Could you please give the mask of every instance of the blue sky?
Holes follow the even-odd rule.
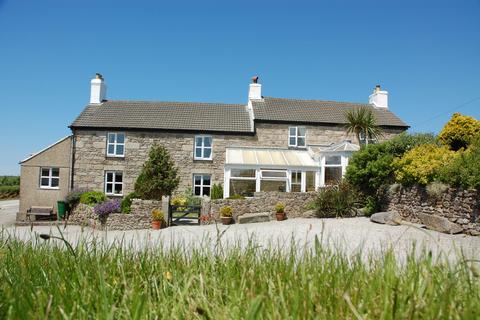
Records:
[[[18,161],[69,134],[68,126],[87,104],[89,97],[89,81],[97,71],[105,76],[108,87],[107,98],[150,100],[246,102],[248,86],[252,75],[259,75],[266,96],[365,102],[376,83],[390,92],[390,108],[409,124],[414,132],[438,132],[455,110],[480,119],[480,0],[438,1],[256,1],[100,1],[0,0],[0,174],[18,174]]]

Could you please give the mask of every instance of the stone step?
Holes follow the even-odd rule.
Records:
[[[237,217],[237,221],[239,224],[254,223],[262,222],[266,222],[270,221],[270,214],[267,212],[263,212],[261,213],[248,213]]]

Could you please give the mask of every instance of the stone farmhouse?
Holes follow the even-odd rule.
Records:
[[[313,191],[323,186],[333,184],[340,179],[345,172],[351,153],[359,149],[358,143],[353,135],[347,135],[345,128],[345,112],[360,107],[371,109],[383,131],[383,139],[387,139],[408,129],[407,125],[388,108],[388,92],[377,86],[369,98],[368,103],[357,103],[315,100],[290,99],[262,96],[262,86],[255,76],[249,87],[247,103],[241,104],[178,102],[121,101],[107,99],[105,79],[98,73],[96,78],[91,80],[90,102],[70,126],[72,135],[20,162],[22,177],[20,219],[24,219],[27,209],[34,205],[53,206],[57,200],[63,200],[67,192],[74,188],[101,190],[111,197],[121,197],[132,191],[137,177],[152,145],[156,143],[167,147],[179,170],[180,180],[179,193],[190,187],[194,194],[200,196],[209,196],[213,184],[222,184],[225,198],[238,193],[248,197],[260,191],[303,192]]]

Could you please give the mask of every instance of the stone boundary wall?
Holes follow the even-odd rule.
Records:
[[[288,218],[307,217],[312,217],[312,212],[305,209],[306,205],[315,199],[317,193],[313,192],[303,193],[265,192],[259,192],[254,194],[254,198],[240,199],[223,199],[211,200],[209,204],[210,208],[209,212],[212,214],[215,219],[218,219],[220,215],[220,208],[224,206],[231,206],[233,210],[233,216],[236,221],[238,216],[248,213],[262,213],[266,212],[270,213],[273,219],[275,212],[274,206],[279,202],[285,203],[285,212]],[[202,205],[206,206],[207,204]]]
[[[429,196],[424,187],[417,186],[408,188],[401,187],[395,192],[390,192],[387,196],[385,207],[389,211],[397,211],[405,220],[416,223],[421,223],[417,213],[429,214],[442,217],[462,227],[464,233],[472,235],[480,235],[480,220],[479,216],[480,200],[480,192],[473,189],[468,190],[449,188],[442,194],[437,197],[433,197]]]
[[[118,213],[110,214],[107,219],[105,225],[102,226],[92,207],[82,204],[77,205],[72,212],[68,221],[71,224],[76,224],[86,226],[97,229],[119,230],[147,229],[151,228],[151,211],[154,209],[160,209],[164,211],[166,220],[167,220],[168,204],[168,198],[166,198],[162,201],[132,199],[131,213],[129,214]]]

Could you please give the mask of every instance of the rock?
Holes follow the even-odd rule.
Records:
[[[418,216],[421,222],[425,225],[427,229],[434,230],[440,232],[452,234],[462,233],[463,228],[457,224],[451,222],[446,218],[428,214],[418,213]]]
[[[473,236],[480,236],[480,231],[479,231],[472,229],[473,230],[469,230],[468,234],[472,235]]]
[[[306,218],[315,218],[316,216],[316,211],[314,210],[308,210],[303,212],[302,216]]]
[[[270,214],[267,212],[263,212],[259,213],[248,213],[237,217],[237,222],[240,224],[251,223],[266,222],[270,221]]]
[[[380,212],[373,214],[370,218],[371,221],[376,223],[392,225],[392,226],[399,225],[401,224],[401,220],[402,220],[401,216],[395,211],[390,211],[386,212]]]

